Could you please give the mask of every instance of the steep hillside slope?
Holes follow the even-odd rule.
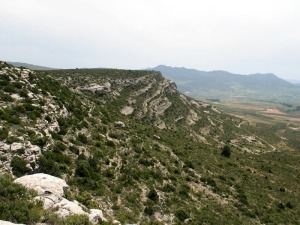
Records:
[[[189,95],[201,99],[209,98],[218,99],[225,101],[244,98],[248,99],[271,100],[275,100],[291,102],[295,102],[299,103],[300,91],[299,87],[296,85],[279,78],[273,74],[262,74],[242,75],[234,74],[224,71],[215,71],[207,72],[184,68],[170,67],[161,65],[151,69],[160,71],[163,75],[177,83],[180,91],[184,92],[188,92]]]
[[[243,124],[242,120],[220,112],[212,106],[190,98],[178,92],[174,83],[162,77],[159,72],[104,69],[87,69],[32,72],[26,69],[20,69],[1,63],[0,79],[1,91],[0,130],[1,174],[12,172],[16,177],[33,173],[44,173],[64,178],[71,187],[65,197],[70,200],[76,200],[90,208],[99,208],[103,210],[106,218],[119,220],[122,224],[129,223],[154,224],[180,224],[184,222],[190,224],[264,224],[285,223],[296,224],[299,220],[299,152],[297,139],[291,144],[285,135],[291,137],[289,133],[280,131],[283,127],[266,127],[262,130]],[[296,127],[289,127],[296,137],[300,130]],[[274,131],[271,135],[268,130]]]

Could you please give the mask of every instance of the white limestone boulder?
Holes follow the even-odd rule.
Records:
[[[90,209],[90,213],[83,211],[85,207],[76,201],[70,201],[64,198],[64,188],[68,186],[66,182],[62,179],[47,174],[39,173],[38,174],[28,175],[18,178],[14,182],[22,185],[28,189],[32,189],[36,191],[39,195],[34,200],[42,200],[44,203],[44,209],[55,209],[55,213],[61,217],[64,218],[68,216],[73,214],[80,215],[84,215],[88,216],[91,223],[96,224],[100,221],[107,221],[103,214],[102,210],[96,209]]]
[[[16,179],[14,182],[22,185],[28,189],[32,189],[36,191],[37,191],[38,195],[40,196],[47,195],[45,196],[53,195],[57,196],[59,198],[63,197],[64,193],[63,187],[68,187],[68,186],[64,180],[50,175],[41,173],[36,173],[38,174],[28,175],[24,176]]]

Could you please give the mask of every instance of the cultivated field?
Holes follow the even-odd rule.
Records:
[[[291,123],[300,124],[300,113],[294,112],[288,112],[287,108],[286,108],[279,104],[272,104],[268,103],[264,104],[263,102],[251,102],[247,103],[234,103],[214,104],[219,108],[226,112],[236,116],[244,119],[250,122],[274,123],[278,122]]]

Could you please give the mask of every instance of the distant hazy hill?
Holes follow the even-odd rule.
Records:
[[[273,100],[289,100],[300,96],[300,89],[298,85],[295,85],[278,77],[273,74],[260,74],[244,75],[234,74],[224,71],[214,71],[208,72],[191,69],[164,66],[164,64],[150,69],[156,70],[161,72],[163,76],[176,82],[180,91],[187,93],[192,96],[202,99],[211,98],[217,98],[223,100],[228,100],[233,98],[237,98]]]
[[[299,84],[300,86],[300,80],[294,80],[288,79],[286,80],[294,84]]]
[[[35,65],[26,63],[18,62],[8,62],[8,63],[13,65],[17,67],[25,67],[32,70],[54,70],[54,68],[47,67]]]

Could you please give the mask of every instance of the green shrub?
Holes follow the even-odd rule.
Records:
[[[66,218],[66,220],[62,223],[65,225],[90,225],[89,218],[85,215],[71,215]]]
[[[154,214],[155,212],[153,206],[149,205],[151,206],[147,206],[144,211],[145,214],[149,216],[155,215]]]
[[[291,202],[287,202],[286,207],[290,209],[293,209],[294,207]]]
[[[184,166],[188,167],[189,168],[194,169],[194,166],[191,161],[186,161]]]
[[[6,174],[1,176],[0,177],[0,216],[1,220],[5,220],[10,221],[16,223],[20,223],[33,224],[39,221],[43,213],[42,206],[42,202],[36,202],[32,200],[34,196],[33,193],[29,193],[24,187],[18,184],[13,183],[13,179],[10,175]]]
[[[9,123],[19,125],[17,124],[21,124],[21,119],[15,114],[19,113],[14,110],[10,108],[6,108],[4,112],[4,110],[0,110],[0,119],[7,121]]]
[[[247,195],[243,192],[245,191],[240,191],[237,196],[238,199],[242,204],[247,205],[249,204],[248,201]]]
[[[225,145],[222,149],[221,156],[229,158],[231,155],[231,150],[229,146],[227,145]]]
[[[181,221],[182,221],[182,222],[188,218],[189,218],[189,217],[188,213],[184,210],[182,209],[180,209],[175,212],[175,216]]]
[[[25,149],[23,148],[19,149],[17,151],[18,156],[19,155],[21,155],[25,154]]]
[[[59,153],[64,151],[68,148],[67,147],[62,141],[57,141],[52,148],[54,153]]]
[[[1,128],[0,131],[0,141],[2,141],[8,137],[8,130],[5,128]]]
[[[5,92],[12,93],[16,93],[16,91],[15,86],[11,83],[10,83],[3,88],[3,89]]]
[[[156,189],[151,189],[148,194],[147,197],[153,201],[155,202],[159,201],[159,197],[156,191],[154,190]]]
[[[57,161],[58,160],[62,161],[66,161],[66,160],[63,154],[56,154],[50,151],[46,151],[41,156],[38,161],[39,161],[39,167],[38,171],[42,173],[44,173],[59,177],[60,177],[62,172]]]
[[[10,95],[6,94],[5,93],[1,91],[0,94],[0,99],[5,102],[13,102],[14,100]]]
[[[4,74],[5,75],[1,75],[0,78],[0,86],[8,86],[10,84],[10,80],[9,76]]]
[[[18,89],[22,89],[23,86],[22,83],[18,82],[13,83],[13,85]]]
[[[107,146],[110,147],[115,148],[116,146],[114,142],[110,140],[109,139],[106,143]]]
[[[75,214],[67,216],[69,217],[63,218],[62,218],[55,214],[51,213],[46,213],[45,216],[44,221],[45,219],[46,224],[57,225],[91,225],[87,216],[83,215],[77,215]]]
[[[144,159],[146,158],[141,158],[138,162],[143,165],[147,167],[155,165],[154,164],[152,160]]]
[[[169,184],[165,184],[167,185],[164,185],[162,191],[167,192],[174,192],[176,190],[174,186]]]
[[[7,143],[10,144],[14,143],[15,142],[20,142],[20,139],[14,136],[8,136],[6,140]]]
[[[37,145],[42,148],[43,147],[46,145],[48,138],[49,137],[45,137],[37,138],[39,137],[34,137],[30,139],[30,141],[33,145]]]
[[[82,143],[84,144],[88,144],[88,141],[87,137],[83,134],[79,133],[77,137],[77,140]]]
[[[108,178],[109,178],[113,179],[115,176],[114,172],[110,169],[106,169],[104,172],[104,175]]]
[[[10,166],[11,164],[13,174],[18,177],[22,176],[28,173],[29,171],[30,173],[30,169],[27,166],[26,168],[27,162],[27,161],[22,158],[21,158],[17,156],[15,156],[11,161]]]
[[[62,141],[63,139],[61,135],[55,132],[50,131],[49,133],[50,133],[53,139],[57,140]]]
[[[28,91],[24,89],[22,89],[22,91],[21,89],[19,93],[20,97],[25,97],[23,98],[28,97]]]
[[[91,169],[87,161],[80,160],[78,163],[76,170],[76,172],[75,170],[77,176],[82,177],[90,177],[91,175],[90,170],[91,172]]]

